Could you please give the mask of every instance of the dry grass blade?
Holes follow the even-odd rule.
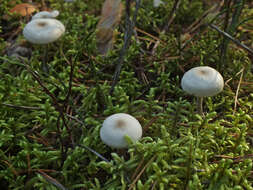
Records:
[[[128,190],[132,190],[134,187],[134,186],[143,173],[146,169],[154,160],[156,156],[156,155],[152,157],[142,169],[139,174],[138,174],[134,180],[131,184]]]
[[[175,17],[175,14],[180,4],[181,0],[175,0],[173,7],[168,17],[168,19],[167,23],[164,27],[161,33],[166,33],[164,32],[168,31],[169,28],[173,21]],[[156,50],[156,49],[160,43],[162,41],[158,40],[157,40],[152,50],[152,55],[154,55]]]
[[[234,106],[233,115],[235,114],[237,106],[237,104],[238,100],[237,102],[240,87],[242,80],[244,68],[242,68],[239,73],[241,73],[240,79],[237,87],[235,98],[234,102]]]
[[[60,183],[55,179],[48,175],[42,171],[40,170],[38,170],[38,173],[47,181],[57,187],[62,190],[69,190],[66,188]]]
[[[201,17],[194,22],[187,28],[184,31],[184,33],[193,33],[196,29],[200,27],[200,25],[204,24],[204,20],[206,17],[210,17],[214,18],[215,17],[219,14],[220,14],[220,9],[223,5],[224,1],[220,1],[222,2],[216,3],[209,9],[203,13]]]
[[[14,105],[5,103],[1,103],[1,105],[13,108],[18,109],[33,110],[42,110],[42,108],[37,107],[23,106]]]
[[[134,180],[135,176],[136,178],[137,173],[141,167],[144,161],[144,158],[142,158],[142,159],[138,165],[136,169],[131,177],[131,180]]]
[[[6,160],[0,160],[7,165],[11,170],[14,175],[17,176],[18,176],[18,173],[12,165],[11,163],[10,163]]]
[[[163,30],[165,31],[163,32],[168,31],[169,28],[173,21],[175,17],[176,10],[178,9],[181,2],[181,0],[175,0],[173,7],[169,15],[167,24],[166,25]]]
[[[245,160],[246,159],[253,159],[253,154],[247,154],[249,155],[240,156],[232,157],[234,156],[220,155],[215,155],[216,158],[228,159],[232,159],[234,163],[241,162]]]
[[[165,42],[161,40],[157,37],[151,34],[149,34],[149,33],[142,30],[136,27],[135,28],[136,31],[146,35],[154,39],[155,40],[160,42],[164,45],[166,45],[166,42]],[[138,38],[140,38],[139,36]]]

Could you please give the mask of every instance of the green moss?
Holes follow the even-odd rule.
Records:
[[[112,190],[133,188],[137,190],[152,189],[193,189],[252,189],[253,119],[252,66],[250,53],[230,41],[226,53],[226,63],[220,62],[223,36],[216,31],[203,25],[189,35],[194,37],[186,45],[181,41],[184,30],[200,17],[208,8],[205,2],[197,0],[191,1],[183,0],[176,11],[174,20],[167,32],[161,33],[168,21],[168,17],[174,2],[165,2],[164,6],[154,8],[151,1],[143,1],[139,10],[136,25],[138,29],[125,56],[119,80],[112,95],[109,94],[120,51],[124,43],[123,36],[125,25],[123,18],[117,30],[118,34],[115,38],[114,49],[105,57],[97,55],[95,32],[103,0],[66,2],[50,0],[45,2],[51,8],[60,10],[59,18],[66,27],[66,34],[48,47],[48,74],[41,70],[44,47],[23,42],[23,37],[21,32],[13,38],[15,42],[32,50],[32,58],[21,61],[7,56],[6,51],[9,37],[18,27],[25,24],[25,20],[13,16],[8,22],[0,17],[0,79],[0,183],[1,189],[49,189],[78,189],[99,189]],[[223,74],[226,84],[223,92],[214,97],[206,98],[204,102],[205,117],[197,116],[195,98],[183,92],[180,86],[180,80],[184,72],[191,68],[200,65],[208,65],[218,69]],[[104,118],[118,112],[126,112],[137,118],[143,126],[143,138],[135,144],[129,143],[129,150],[117,150],[109,148],[100,140],[99,131]],[[248,0],[238,22],[245,21],[240,26],[248,30],[247,20],[252,16],[252,6]],[[246,44],[253,36],[241,29],[232,35]],[[66,102],[69,91],[70,63],[74,65],[72,88],[69,98]],[[8,1],[4,0],[0,9],[0,14],[10,9]],[[218,17],[213,23],[222,29],[223,17]],[[159,45],[154,49],[157,38],[161,39]],[[59,112],[56,102],[62,109],[63,117]],[[52,178],[43,177],[42,171]],[[38,77],[40,81],[36,81],[32,73]],[[10,35],[2,35],[8,31]],[[134,2],[131,7],[134,12]]]

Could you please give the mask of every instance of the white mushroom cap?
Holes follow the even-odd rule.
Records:
[[[133,142],[137,141],[141,138],[142,134],[142,128],[138,120],[136,119],[132,116],[128,114],[122,113],[117,113],[119,114],[114,114],[105,119],[103,123],[102,127],[100,130],[100,136],[103,142],[107,145],[114,148],[124,148],[128,146],[127,141],[126,143],[125,137],[126,135],[130,137]]]
[[[55,19],[45,19],[39,18],[41,19],[35,19],[31,21],[24,27],[23,34],[26,39],[30,42],[36,44],[47,44],[51,42],[55,41],[65,32],[65,28],[63,24],[59,21]]]
[[[163,4],[165,3],[161,0],[153,0],[153,5],[154,7],[158,7]]]
[[[32,18],[32,20],[42,18],[54,18],[58,16],[59,15],[59,11],[57,10],[55,10],[51,12],[46,11],[42,11],[35,14]]]
[[[198,97],[202,97],[211,96],[215,95],[222,91],[224,86],[224,82],[223,78],[219,72],[212,68],[207,66],[199,66],[201,67],[196,67],[191,69],[185,73],[181,81],[181,85],[184,91],[185,91],[190,94],[192,94]]]

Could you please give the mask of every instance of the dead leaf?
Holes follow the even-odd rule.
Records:
[[[21,45],[22,44],[17,44],[15,43],[10,46],[6,48],[6,50],[7,56],[12,57],[17,59],[21,59],[21,57],[25,58],[25,57],[29,59],[30,58],[32,54],[32,50],[31,49]]]
[[[37,7],[31,4],[25,3],[21,3],[23,4],[18,4],[13,8],[9,11],[12,13],[16,13],[19,14],[23,16],[31,15],[33,12],[37,11]]]
[[[103,5],[101,13],[101,17],[97,26],[97,28],[96,37],[98,50],[100,54],[104,55],[111,49],[113,45],[114,35],[114,31],[115,27],[119,24],[121,18],[123,7],[121,0],[106,0]]]

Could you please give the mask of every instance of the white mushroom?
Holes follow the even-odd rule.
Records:
[[[23,34],[26,39],[30,42],[36,44],[47,44],[57,40],[65,31],[65,28],[63,24],[59,21],[55,19],[41,18],[39,19],[35,19],[31,21],[24,27]]]
[[[217,94],[222,91],[224,84],[223,78],[219,72],[212,68],[207,66],[199,66],[201,67],[196,67],[191,69],[185,73],[181,81],[181,85],[184,91],[185,91],[198,97],[212,96]]]
[[[184,91],[188,92],[186,93],[192,94],[198,97],[198,99],[199,113],[203,113],[202,109],[202,105],[203,97],[212,96],[216,95],[217,94],[222,91],[224,86],[224,82],[223,78],[219,72],[212,68],[207,66],[199,66],[201,67],[196,67],[191,69],[185,73],[181,81],[181,85]]]
[[[153,6],[155,7],[159,7],[159,6],[164,4],[165,3],[161,0],[153,0]]]
[[[36,19],[45,18],[54,18],[58,16],[59,15],[59,11],[57,10],[55,10],[51,12],[46,11],[42,11],[35,14],[32,18],[32,20]]]
[[[107,145],[113,148],[126,148],[128,145],[125,139],[125,135],[126,136],[130,137],[133,142],[137,141],[141,138],[142,134],[142,128],[140,124],[137,119],[136,119],[132,116],[128,114],[122,113],[117,113],[119,114],[114,114],[105,119],[103,123],[102,127],[100,130],[100,136],[103,142]]]

